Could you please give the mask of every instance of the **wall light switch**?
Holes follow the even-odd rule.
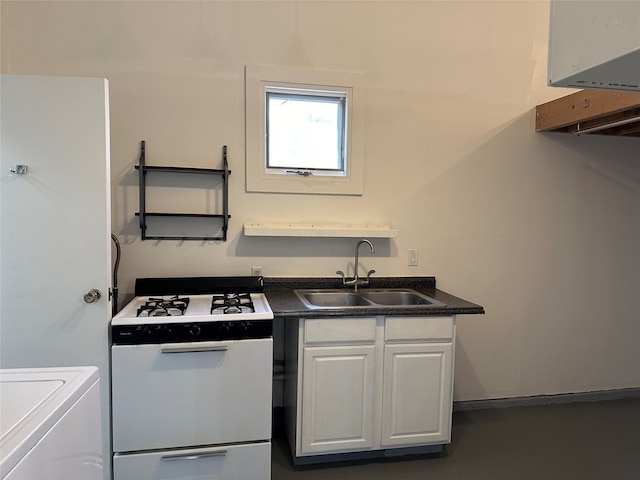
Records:
[[[409,249],[408,252],[408,265],[411,266],[418,266],[418,250],[416,249]]]

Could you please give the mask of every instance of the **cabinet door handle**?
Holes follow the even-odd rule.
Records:
[[[217,343],[199,342],[194,343],[185,343],[163,344],[160,346],[161,353],[182,353],[205,352],[224,352],[230,348],[226,345],[221,345]]]
[[[220,450],[209,451],[199,452],[185,453],[167,454],[161,456],[161,461],[191,460],[213,457],[218,457],[227,455],[227,450],[222,449]]]

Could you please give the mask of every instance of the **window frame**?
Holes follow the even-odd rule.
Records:
[[[343,92],[285,88],[268,86],[265,90],[266,98],[266,106],[265,121],[266,125],[265,166],[267,172],[272,173],[288,174],[292,171],[300,172],[304,175],[319,175],[342,176],[346,175],[347,166],[345,145],[347,141],[347,95]],[[323,103],[334,104],[338,107],[336,150],[335,154],[338,166],[334,168],[324,168],[317,166],[301,166],[297,165],[281,166],[271,165],[271,127],[272,121],[269,114],[271,110],[271,98],[296,101],[321,102],[325,99]]]
[[[250,192],[265,192],[344,195],[363,195],[364,162],[364,88],[361,74],[354,73],[280,67],[247,66],[245,68],[245,120],[246,190]],[[268,116],[267,93],[278,92],[306,92],[311,96],[344,96],[344,132],[343,157],[344,171],[317,170],[308,168],[292,169],[269,168],[266,161]]]

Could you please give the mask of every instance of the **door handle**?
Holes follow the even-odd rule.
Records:
[[[101,292],[97,289],[91,289],[90,291],[85,294],[83,298],[85,303],[93,303],[97,301],[101,298]]]

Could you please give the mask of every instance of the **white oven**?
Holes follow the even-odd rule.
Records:
[[[220,290],[243,290],[245,286],[237,286],[238,276],[228,281],[215,277],[207,279],[179,279],[178,285],[166,290],[155,282],[149,287],[157,292],[150,295],[137,295],[152,292],[136,286],[136,298],[112,319],[112,393],[113,463],[114,480],[165,479],[270,479],[272,394],[272,312],[263,293],[251,290],[238,300],[237,293]],[[189,280],[196,280],[197,287],[189,287]],[[250,285],[257,280],[247,277]]]

